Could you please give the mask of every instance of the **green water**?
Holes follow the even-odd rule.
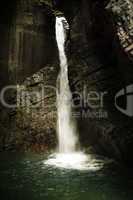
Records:
[[[113,165],[108,166],[98,171],[80,171],[74,170],[58,169],[44,165],[43,161],[45,160],[47,156],[41,155],[30,154],[0,153],[0,199],[3,200],[66,200],[133,200],[133,181],[132,177],[128,173],[121,169],[117,166]]]

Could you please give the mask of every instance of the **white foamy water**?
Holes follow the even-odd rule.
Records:
[[[82,152],[77,152],[73,153],[66,153],[59,154],[59,153],[51,155],[48,160],[43,164],[53,166],[55,167],[67,169],[82,170],[96,171],[101,169],[104,165],[105,162],[102,160],[98,160],[94,158],[91,157],[91,155],[87,155]]]

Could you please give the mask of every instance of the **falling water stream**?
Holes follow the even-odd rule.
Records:
[[[87,155],[81,151],[80,152],[79,145],[79,141],[75,122],[73,118],[72,117],[72,106],[71,104],[72,100],[72,96],[69,85],[68,72],[68,67],[67,58],[65,53],[65,49],[66,33],[68,28],[69,30],[69,26],[65,17],[56,17],[56,39],[59,53],[60,65],[60,72],[57,81],[57,119],[57,125],[58,147],[58,152],[50,156],[50,157],[45,163],[45,164],[54,166],[59,167],[75,169],[83,170],[88,169],[99,169],[102,165],[94,159],[89,155]]]
[[[57,129],[59,145],[59,152],[62,153],[71,153],[76,151],[76,145],[78,141],[78,138],[76,134],[76,128],[74,122],[72,118],[71,109],[71,92],[69,87],[68,72],[68,67],[67,58],[65,54],[65,50],[64,48],[66,37],[66,29],[70,28],[65,18],[63,17],[57,17],[56,20],[56,38],[59,52],[60,64],[60,72],[58,82],[57,102],[58,119],[57,124]]]

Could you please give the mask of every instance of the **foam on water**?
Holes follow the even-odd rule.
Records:
[[[95,171],[99,170],[103,167],[104,163],[104,161],[102,160],[98,160],[91,157],[93,156],[89,155],[84,154],[86,153],[80,152],[76,152],[74,153],[59,153],[51,155],[48,160],[43,163],[46,165],[48,165],[60,168],[68,169],[83,170]]]

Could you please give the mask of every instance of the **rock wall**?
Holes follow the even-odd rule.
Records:
[[[73,114],[77,117],[80,133],[82,143],[88,147],[88,144],[92,145],[95,151],[117,159],[131,164],[133,160],[131,156],[133,140],[132,133],[132,117],[124,114],[117,109],[115,105],[115,96],[121,89],[125,90],[125,97],[120,100],[119,105],[124,107],[126,110],[126,87],[132,84],[133,77],[132,58],[132,17],[131,11],[132,9],[132,1],[115,1],[111,2],[103,1],[87,1],[85,0],[80,2],[80,6],[76,14],[72,17],[70,34],[70,38],[68,44],[69,69],[69,73],[71,88],[73,92],[74,106],[74,110]],[[120,28],[125,29],[130,38],[130,44],[127,45],[130,50],[130,55],[122,45],[122,35],[120,38],[120,32],[118,28],[118,23]],[[124,17],[125,23],[121,25],[120,20]],[[114,13],[115,3],[117,6]]]
[[[55,145],[56,141],[55,133],[56,127],[56,104],[55,106],[56,98],[56,91],[55,91],[57,75],[59,70],[58,55],[55,37],[55,17],[49,5],[40,3],[40,1],[21,0],[16,3],[16,7],[13,11],[12,18],[5,30],[8,36],[7,46],[5,46],[7,53],[5,57],[6,62],[8,63],[5,75],[9,74],[9,78],[8,85],[15,85],[14,89],[9,90],[6,99],[9,104],[12,105],[16,104],[16,108],[9,108],[1,106],[2,113],[6,116],[1,116],[1,122],[2,132],[0,141],[1,145],[0,144],[1,149],[12,150],[16,149],[23,150],[33,149],[34,150],[44,150],[51,146]],[[3,53],[0,53],[0,57],[4,58]],[[7,85],[3,81],[3,86]]]

